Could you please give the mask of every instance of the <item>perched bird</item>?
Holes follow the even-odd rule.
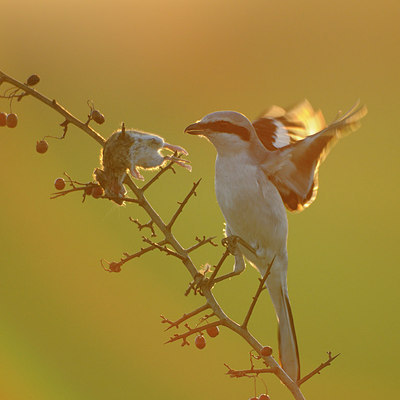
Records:
[[[230,111],[213,112],[185,129],[186,133],[203,136],[215,146],[217,153],[215,172],[215,187],[217,200],[226,221],[226,235],[240,238],[235,253],[235,262],[233,275],[242,272],[245,267],[243,256],[264,275],[272,262],[271,269],[266,284],[275,309],[278,321],[278,334],[280,361],[284,370],[296,382],[300,377],[300,366],[298,348],[293,319],[287,288],[287,268],[288,264],[287,245],[288,224],[285,207],[291,211],[300,211],[311,204],[316,197],[318,186],[318,168],[330,148],[345,132],[353,131],[359,127],[359,121],[367,112],[366,108],[357,105],[344,115],[339,114],[336,120],[327,126],[321,111],[314,111],[308,100],[304,101],[287,110],[274,105],[253,123],[241,113]]]
[[[166,161],[172,161],[185,168],[191,171],[191,166],[188,165],[189,161],[174,156],[163,156],[160,151],[164,149],[177,153],[188,155],[187,151],[180,146],[172,145],[164,141],[162,137],[153,134],[131,129],[125,129],[124,124],[121,129],[114,132],[107,140],[102,151],[101,160],[103,166],[103,170],[97,168],[94,173],[96,179],[104,189],[106,196],[113,198],[119,205],[123,202],[121,199],[126,193],[123,183],[128,169],[134,178],[142,180],[144,179],[137,168],[151,169],[160,166]]]

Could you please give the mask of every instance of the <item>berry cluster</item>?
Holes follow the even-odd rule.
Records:
[[[203,349],[206,345],[206,340],[202,333],[195,338],[195,346],[199,349]],[[219,333],[219,329],[218,326],[211,326],[206,329],[207,334],[212,338],[216,337]]]
[[[75,186],[73,181],[70,180],[70,182],[73,187],[74,188],[69,191],[73,192],[71,191],[83,190],[84,192],[84,196],[91,196],[97,199],[103,196],[104,195],[104,191],[102,187],[100,185],[93,183],[86,184],[84,187],[77,187]],[[60,177],[55,180],[54,185],[56,189],[61,191],[61,190],[65,189],[66,185],[65,179]]]
[[[0,112],[0,127],[6,126],[10,128],[15,128],[18,122],[18,118],[16,114],[12,112],[8,113],[8,114],[4,112]],[[2,96],[2,97],[10,99],[10,110],[12,101],[16,98],[20,101],[23,97],[27,95],[27,93],[19,93],[20,89],[18,88],[11,91],[9,95]],[[30,76],[27,80],[25,84],[29,86],[34,86],[40,81],[40,77],[35,74]]]
[[[0,112],[0,127],[2,127],[6,126],[10,128],[14,128],[16,127],[18,122],[18,118],[16,114],[15,113],[11,113],[7,114],[3,112]]]

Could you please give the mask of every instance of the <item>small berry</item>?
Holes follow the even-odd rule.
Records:
[[[7,127],[12,128],[16,127],[17,125],[18,119],[16,114],[12,113],[11,113],[7,115],[6,121]]]
[[[260,354],[263,356],[271,356],[272,354],[272,348],[270,346],[266,346],[261,349]]]
[[[206,341],[203,335],[200,335],[195,338],[195,344],[198,349],[203,349],[206,345]]]
[[[34,74],[35,75],[31,75],[27,80],[27,85],[29,86],[33,86],[37,84],[40,81],[40,77],[38,75]]]
[[[208,327],[207,330],[206,329],[208,335],[213,338],[214,337],[215,337],[219,334],[219,330],[218,326],[211,326],[213,327]]]
[[[104,192],[103,188],[100,186],[95,186],[94,188],[93,186],[92,192],[92,196],[97,199],[97,198],[101,198],[99,197],[103,196]]]
[[[265,394],[261,394],[258,398],[258,400],[270,400],[270,397],[269,396]]]
[[[99,124],[103,124],[105,122],[105,118],[103,114],[102,114],[97,110],[96,109],[91,112],[91,117],[95,122]]]
[[[43,153],[47,152],[48,148],[48,143],[44,140],[40,140],[42,141],[37,141],[36,147],[36,151],[39,153],[43,154]]]
[[[111,263],[109,266],[109,270],[112,272],[120,272],[121,270],[121,265],[120,263],[112,262]]]
[[[7,116],[7,114],[3,112],[1,112],[0,115],[0,127],[2,127],[6,126]]]
[[[63,178],[57,178],[55,181],[54,185],[57,190],[61,190],[65,188],[65,182]]]
[[[93,186],[91,185],[87,185],[84,190],[85,194],[87,195],[91,195],[93,190]]]

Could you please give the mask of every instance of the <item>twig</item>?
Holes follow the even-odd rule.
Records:
[[[192,188],[188,194],[185,198],[180,204],[177,210],[167,225],[167,229],[170,230],[178,217],[182,212],[184,207],[192,196],[196,196],[196,189],[202,180],[200,178],[198,181],[194,183]]]
[[[270,271],[274,262],[276,256],[274,256],[270,264],[269,265],[267,270],[260,282],[259,286],[247,313],[242,325],[243,328],[246,329],[250,318],[253,311],[256,303],[261,293],[265,287],[264,286],[267,278],[270,273]]]
[[[103,146],[105,142],[105,140],[100,134],[90,127],[75,117],[55,100],[51,100],[27,85],[20,82],[0,71],[0,79],[13,85],[21,89],[35,98],[44,103],[65,117],[66,120],[76,126],[82,130]]]
[[[143,192],[147,190],[153,183],[161,177],[161,175],[162,175],[169,170],[171,170],[175,172],[173,168],[174,162],[170,161],[165,167],[160,167],[160,169],[158,173],[148,182],[143,186],[142,185],[141,189]]]
[[[202,239],[198,238],[197,235],[195,239],[198,243],[194,245],[187,249],[186,250],[187,253],[189,253],[208,243],[215,247],[219,246],[218,245],[212,241],[217,237],[215,236],[207,238],[204,235]]]
[[[206,303],[206,304],[189,313],[183,315],[182,317],[175,321],[172,321],[166,318],[162,315],[161,316],[162,320],[161,323],[167,323],[170,325],[164,330],[166,331],[172,328],[173,327],[179,328],[179,325],[183,322],[200,313],[204,311],[209,308],[211,307]]]
[[[334,356],[333,357],[331,352],[328,352],[328,360],[320,365],[320,366],[316,368],[311,372],[299,380],[297,382],[298,387],[315,375],[320,373],[320,371],[328,366],[330,366],[333,361],[341,354],[339,353]]]
[[[227,248],[221,257],[218,263],[215,267],[213,272],[209,279],[208,283],[209,287],[213,287],[212,286],[215,281],[215,278],[219,271],[226,258],[229,256],[230,252]]]
[[[82,191],[80,190],[85,190],[87,186],[83,186],[85,187],[74,187],[71,189],[55,192],[50,194],[50,199],[55,199],[64,196],[73,192]],[[97,199],[102,199],[115,200],[128,202],[137,204],[140,202],[136,199],[130,198],[125,197],[119,198],[112,197],[103,195],[96,198]],[[98,185],[92,185],[94,186],[92,187],[96,186]]]
[[[125,253],[124,254],[125,258],[121,258],[119,262],[109,262],[105,260],[100,260],[101,264],[106,271],[111,272],[120,272],[122,265],[135,258],[138,258],[150,251],[154,250],[157,248],[156,247],[152,245],[145,248],[143,248],[139,251],[133,254]],[[165,240],[161,240],[163,241],[157,242],[159,243],[157,244],[161,246],[167,243]],[[105,269],[103,262],[107,263],[109,267]],[[118,269],[117,271],[114,269]]]
[[[196,333],[201,332],[207,329],[208,328],[216,326],[224,325],[224,321],[216,321],[205,325],[194,328],[190,328],[186,323],[185,326],[188,330],[187,332],[180,334],[176,334],[171,337],[170,338],[165,344],[171,343],[179,340],[183,339],[185,344],[187,337],[188,337]]]
[[[249,377],[251,378],[260,374],[265,373],[276,373],[276,368],[269,368],[257,369],[253,368],[245,370],[237,370],[231,369],[225,362],[224,365],[228,368],[228,372],[226,373],[231,376],[230,377],[234,378]]]
[[[162,252],[164,252],[168,255],[170,255],[178,258],[182,260],[186,257],[174,251],[169,249],[168,247],[160,245],[157,243],[152,242],[150,239],[144,236],[143,235],[142,239],[144,242],[150,244]]]
[[[149,222],[145,224],[141,224],[137,219],[133,219],[132,217],[129,217],[129,220],[137,225],[139,230],[140,231],[145,228],[149,228],[151,231],[151,237],[155,237],[157,236],[154,229],[153,224],[154,224],[153,221],[150,220]]]

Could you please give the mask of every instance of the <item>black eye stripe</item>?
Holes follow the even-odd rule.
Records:
[[[236,125],[230,122],[226,121],[215,121],[213,122],[203,123],[201,124],[202,128],[210,130],[214,132],[219,132],[236,134],[244,140],[249,142],[250,137],[250,133],[248,129],[244,127]]]

